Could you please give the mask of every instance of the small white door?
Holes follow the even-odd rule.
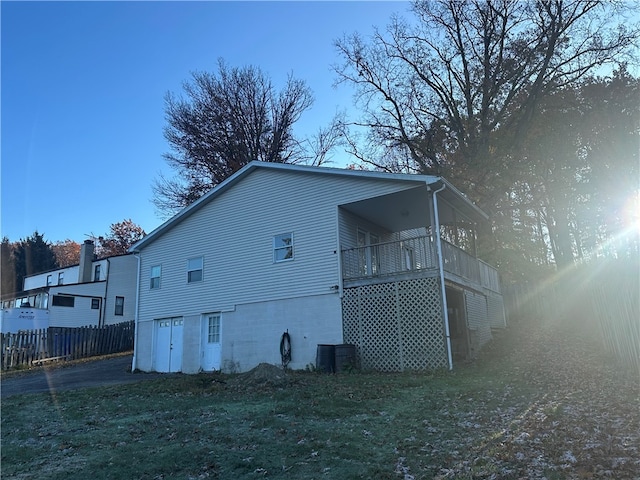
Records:
[[[203,315],[202,324],[202,337],[203,341],[202,350],[202,362],[201,366],[203,371],[212,371],[221,369],[221,317],[219,313],[207,314]]]
[[[155,360],[155,370],[159,372],[177,372],[181,371],[182,363],[183,337],[183,326],[184,320],[180,317],[166,319],[161,319],[156,322],[156,337]]]

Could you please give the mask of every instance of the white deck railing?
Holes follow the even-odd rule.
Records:
[[[421,236],[398,241],[386,242],[342,250],[342,274],[344,280],[352,280],[386,276],[424,270],[437,270],[438,266],[437,261],[435,243],[428,236]],[[498,272],[491,266],[481,261],[459,248],[443,240],[442,245],[444,270],[472,282],[500,293]]]

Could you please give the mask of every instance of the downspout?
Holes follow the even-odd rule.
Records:
[[[136,257],[137,263],[136,291],[136,300],[134,322],[134,350],[131,371],[135,371],[137,364],[138,333],[139,329],[138,325],[139,321],[139,303],[140,281],[141,263],[140,259],[139,252],[135,252],[134,255]]]
[[[102,316],[101,323],[102,321],[102,326],[106,325],[107,309],[108,290],[110,271],[111,266],[109,258],[107,258],[107,269],[105,283],[105,293],[102,307]],[[93,281],[96,281],[95,276]]]
[[[448,308],[446,294],[443,261],[442,248],[440,232],[440,227],[437,198],[437,194],[446,188],[446,184],[443,183],[440,189],[433,191],[433,199],[434,213],[436,245],[437,252],[440,281],[442,296],[443,314],[445,335],[446,341],[449,370],[453,369],[451,342],[448,314]]]
[[[344,290],[342,257],[340,238],[340,207],[338,206],[336,210],[336,255],[337,253],[338,279],[337,292],[339,295],[340,300],[343,298]]]

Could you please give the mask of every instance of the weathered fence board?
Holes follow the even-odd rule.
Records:
[[[126,351],[133,349],[134,328],[134,322],[126,322],[118,324],[99,327],[90,326],[75,328],[51,327],[44,329],[5,334],[0,334],[0,369],[5,370],[23,365],[29,366],[42,363],[48,360],[61,359],[77,359]]]
[[[580,266],[539,284],[528,284],[508,285],[503,290],[506,308],[510,320],[552,317],[562,320],[578,319],[580,328],[587,329],[600,340],[604,348],[619,359],[624,364],[640,371],[640,266],[637,259],[609,259]]]

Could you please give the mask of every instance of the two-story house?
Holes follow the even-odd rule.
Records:
[[[315,363],[318,345],[354,344],[361,367],[389,371],[451,367],[456,360],[471,357],[491,336],[491,326],[504,326],[505,318],[497,271],[474,256],[474,227],[488,217],[442,177],[252,162],[156,229],[130,249],[139,259],[136,335],[133,368],[148,371],[194,373],[202,370],[247,371],[262,362],[280,364],[282,334],[288,331],[291,344],[291,369]]]
[[[36,274],[25,277],[22,292],[2,299],[2,332],[10,332],[39,328],[60,327],[98,326],[116,324],[134,319],[137,263],[136,257],[130,254],[95,259],[94,243],[88,239],[81,247],[80,264]]]

